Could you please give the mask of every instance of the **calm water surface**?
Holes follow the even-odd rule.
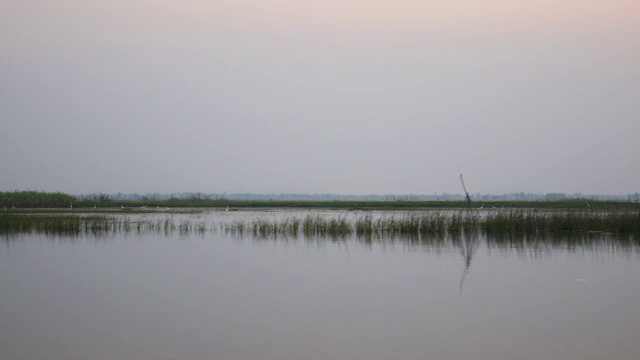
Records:
[[[488,239],[481,236],[435,239],[304,239],[261,239],[233,236],[214,229],[218,222],[299,215],[306,213],[260,212],[215,212],[190,215],[153,214],[148,217],[179,217],[212,225],[206,232],[156,234],[150,233],[76,237],[33,235],[5,236],[0,244],[0,359],[458,359],[637,359],[640,355],[640,251],[635,241],[620,241],[594,234],[576,242],[565,239]]]

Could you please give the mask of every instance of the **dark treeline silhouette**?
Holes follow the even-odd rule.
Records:
[[[287,193],[269,194],[247,193],[215,193],[182,192],[178,193],[147,193],[143,194],[131,193],[120,193],[108,195],[111,200],[119,200],[135,201],[146,200],[166,200],[173,199],[186,200],[226,200],[281,201],[458,201],[465,200],[465,195],[460,193],[454,194],[447,193],[427,195],[423,194],[400,195],[396,194],[368,194],[364,195],[346,194],[333,194],[329,193],[319,194],[301,194]],[[485,201],[550,201],[570,199],[587,199],[613,201],[640,201],[640,194],[617,195],[569,193],[551,193],[541,194],[519,192],[498,195],[492,194],[470,194],[471,200],[476,202]],[[79,195],[80,199],[96,198],[97,194]]]
[[[388,194],[384,195],[300,194],[210,193],[189,192],[165,194],[155,193],[139,194],[135,193],[127,194],[120,193],[114,194],[85,194],[75,196],[58,192],[52,193],[33,191],[16,191],[12,192],[0,192],[0,205],[9,210],[15,208],[53,208],[96,207],[100,208],[126,206],[180,206],[184,207],[235,206],[281,207],[292,206],[335,206],[340,207],[351,206],[355,208],[362,206],[369,207],[435,207],[439,206],[450,207],[464,203],[467,195],[459,194],[405,195]],[[624,203],[635,205],[640,203],[640,194],[636,193],[625,196],[619,195],[592,195],[559,193],[535,194],[521,192],[501,195],[468,194],[472,203],[482,206],[486,202],[488,206],[499,207],[547,206],[564,207],[618,206]]]

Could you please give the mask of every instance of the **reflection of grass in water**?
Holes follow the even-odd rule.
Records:
[[[177,230],[184,235],[194,232],[203,232],[211,230],[204,222],[195,222],[184,220],[177,224],[171,219],[133,219],[125,217],[100,215],[43,214],[21,214],[10,212],[0,213],[0,233],[6,234],[35,233],[62,235],[72,235],[118,233],[172,233]]]
[[[320,242],[352,239],[370,247],[374,244],[385,247],[398,245],[438,252],[454,248],[460,250],[465,260],[465,271],[460,281],[461,289],[478,241],[469,241],[479,237],[486,246],[499,252],[525,254],[535,257],[545,255],[559,249],[572,251],[577,250],[640,251],[640,214],[636,212],[587,213],[516,211],[491,214],[481,217],[455,213],[413,212],[376,216],[368,214],[349,220],[345,217],[324,217],[320,215],[294,216],[282,219],[261,219],[237,220],[230,222],[208,223],[198,220],[163,218],[140,218],[125,216],[53,214],[28,215],[9,211],[0,215],[0,233],[10,240],[12,235],[27,234],[41,234],[66,237],[103,236],[114,234],[156,234],[185,236],[219,231],[238,238],[248,238],[283,241],[302,237],[307,241]]]
[[[114,227],[114,223],[105,217],[97,216],[52,215],[22,215],[9,212],[0,215],[0,232],[5,233],[32,233],[80,235],[82,233],[87,233],[103,231],[113,231]]]
[[[470,231],[481,231],[488,235],[513,234],[532,234],[547,235],[561,233],[601,232],[640,235],[640,211],[623,210],[611,211],[587,211],[498,210],[482,216],[476,213],[469,214],[463,211],[446,213],[417,211],[378,216],[368,214],[358,217],[354,220],[347,220],[346,216],[328,217],[317,215],[296,216],[275,220],[256,219],[226,223],[210,226],[201,221],[182,220],[176,223],[172,218],[160,219],[139,219],[128,217],[103,215],[39,214],[29,214],[7,211],[0,213],[0,233],[25,233],[70,234],[121,232],[156,233],[170,233],[177,231],[182,234],[203,233],[219,228],[226,233],[238,236],[271,237],[285,236],[290,237],[344,237],[354,235],[360,237],[416,237],[430,235],[457,235]]]

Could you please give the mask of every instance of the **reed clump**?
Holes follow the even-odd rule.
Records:
[[[302,231],[305,237],[320,237],[324,236],[337,237],[343,237],[351,234],[352,230],[351,224],[347,221],[345,217],[331,218],[325,218],[318,215],[307,215],[302,222]]]
[[[624,210],[592,211],[568,211],[513,210],[499,212],[488,215],[482,224],[483,230],[490,234],[501,233],[526,233],[551,234],[563,232],[603,232],[627,234],[640,234],[640,211]]]
[[[298,218],[288,219],[281,222],[264,220],[254,220],[249,226],[251,230],[251,234],[255,237],[264,237],[287,236],[294,236],[298,234],[301,222]]]
[[[427,213],[412,212],[402,215],[393,215],[389,217],[380,217],[375,219],[370,213],[357,219],[353,225],[353,230],[356,235],[361,237],[380,236],[410,236],[430,234],[443,234],[448,230],[451,225],[451,220],[439,213]]]

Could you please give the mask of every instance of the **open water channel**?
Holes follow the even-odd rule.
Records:
[[[33,234],[4,235],[0,243],[0,359],[111,359],[278,359],[564,359],[638,359],[640,351],[640,251],[638,241],[600,234],[586,234],[576,237],[494,239],[478,234],[427,238],[377,237],[260,237],[223,231],[221,224],[262,219],[305,216],[305,211],[214,211],[189,214],[160,213],[122,216],[204,224],[205,230],[156,232],[118,232],[72,236]],[[358,213],[325,213],[321,216],[358,217]]]

